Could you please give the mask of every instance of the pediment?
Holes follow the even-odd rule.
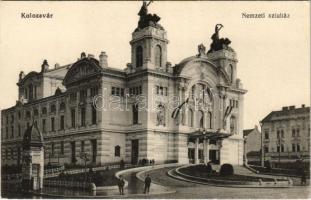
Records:
[[[83,59],[78,61],[71,66],[66,75],[63,81],[63,84],[66,86],[72,83],[89,78],[90,77],[101,73],[102,69],[99,65],[99,63],[96,59],[92,58],[85,58]]]

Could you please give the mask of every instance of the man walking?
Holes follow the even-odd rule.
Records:
[[[118,181],[118,184],[120,195],[124,195],[124,188],[125,182],[121,174],[120,177]]]
[[[145,179],[145,183],[144,194],[149,194],[149,191],[151,183],[151,179],[149,175],[148,173]]]

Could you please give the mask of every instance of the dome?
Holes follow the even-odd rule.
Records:
[[[23,141],[23,148],[25,149],[29,149],[31,147],[42,147],[43,145],[43,137],[37,126],[35,126],[34,124],[27,128],[24,134]]]

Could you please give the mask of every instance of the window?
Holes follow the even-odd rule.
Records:
[[[294,144],[292,144],[292,152],[295,152],[296,150],[296,145]]]
[[[81,126],[85,126],[85,116],[86,118],[85,113],[85,109],[86,111],[85,107],[82,107],[81,110]]]
[[[295,129],[292,129],[292,137],[295,137]]]
[[[73,109],[75,108],[71,109],[71,127],[74,128],[75,126],[75,109]]]
[[[299,137],[300,136],[299,132],[300,134],[300,130],[298,129],[296,129],[296,136]]]
[[[92,105],[92,124],[97,124],[97,113],[96,109],[94,105]]]
[[[188,115],[188,126],[193,127],[193,111],[190,109],[189,108]]]
[[[64,130],[64,126],[65,122],[64,115],[62,115],[60,119],[60,130]]]
[[[199,111],[199,127],[202,128],[204,127],[204,115],[202,111]]]
[[[168,88],[166,87],[160,86],[156,86],[156,94],[161,95],[167,96],[168,94]]]
[[[52,113],[56,113],[56,105],[54,104],[52,104],[50,108],[50,112]]]
[[[208,116],[207,123],[208,121],[207,128],[212,129],[212,113],[210,112],[208,112]]]
[[[269,152],[269,149],[266,145],[264,148],[264,152],[267,153]]]
[[[277,130],[277,137],[279,140],[280,136],[280,132],[281,131]]]
[[[87,96],[87,90],[80,90],[80,102],[82,102],[86,100]]]
[[[93,97],[97,95],[98,95],[98,86],[95,86],[91,88],[91,97]]]
[[[18,135],[20,138],[21,134],[21,127],[22,126],[18,125]]]
[[[63,111],[65,110],[65,104],[66,103],[62,102],[60,104],[60,110]]]
[[[8,139],[8,127],[6,127],[6,139]]]
[[[143,48],[140,46],[139,45],[136,49],[136,67],[141,67],[143,64]]]
[[[300,144],[297,144],[297,152],[300,152]]]
[[[285,131],[281,130],[281,137],[284,138],[284,132]]]
[[[162,67],[162,50],[160,45],[157,45],[155,49],[155,66],[158,67]]]
[[[19,111],[18,114],[18,118],[21,119],[21,111]]]
[[[47,109],[48,108],[44,107],[42,109],[42,114],[45,115],[47,114]]]
[[[69,95],[69,99],[71,102],[76,101],[77,97],[77,93],[75,92],[74,92]]]
[[[51,119],[51,131],[55,131],[55,118],[53,116]]]
[[[235,116],[231,116],[230,119],[230,132],[232,133],[236,132],[236,120]]]
[[[11,138],[14,138],[14,126],[11,126]]]
[[[11,123],[14,123],[14,115],[12,115],[11,118]]]
[[[61,141],[60,148],[60,149],[61,152],[60,152],[63,156],[64,152],[64,141]]]
[[[46,119],[42,119],[42,131],[45,132],[46,132]]]
[[[51,154],[54,155],[54,143],[51,143]]]
[[[233,82],[233,67],[230,63],[228,70],[228,74],[230,78],[231,82]]]
[[[81,152],[83,153],[85,150],[85,142],[83,141],[81,141]]]
[[[36,116],[36,118],[39,114],[38,109],[34,109],[34,116]]]
[[[280,152],[280,146],[278,144],[277,148],[277,152]]]
[[[284,144],[281,144],[281,152],[284,152]]]
[[[115,157],[120,157],[120,146],[118,145],[116,146],[115,147]]]
[[[27,119],[31,118],[31,114],[30,111],[26,111],[26,117]]]
[[[111,95],[118,96],[119,96],[123,97],[124,95],[124,88],[116,87],[112,87],[111,90]]]
[[[14,157],[14,150],[15,149],[11,148],[11,158],[13,161]]]
[[[135,103],[132,107],[133,122],[133,124],[138,124],[138,105],[136,104]]]

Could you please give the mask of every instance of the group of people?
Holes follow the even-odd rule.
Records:
[[[144,185],[144,194],[149,194],[149,192],[151,184],[151,178],[149,174],[147,174],[146,178],[145,176]],[[125,181],[122,175],[121,174],[118,180],[118,186],[120,195],[124,195],[124,189]]]

